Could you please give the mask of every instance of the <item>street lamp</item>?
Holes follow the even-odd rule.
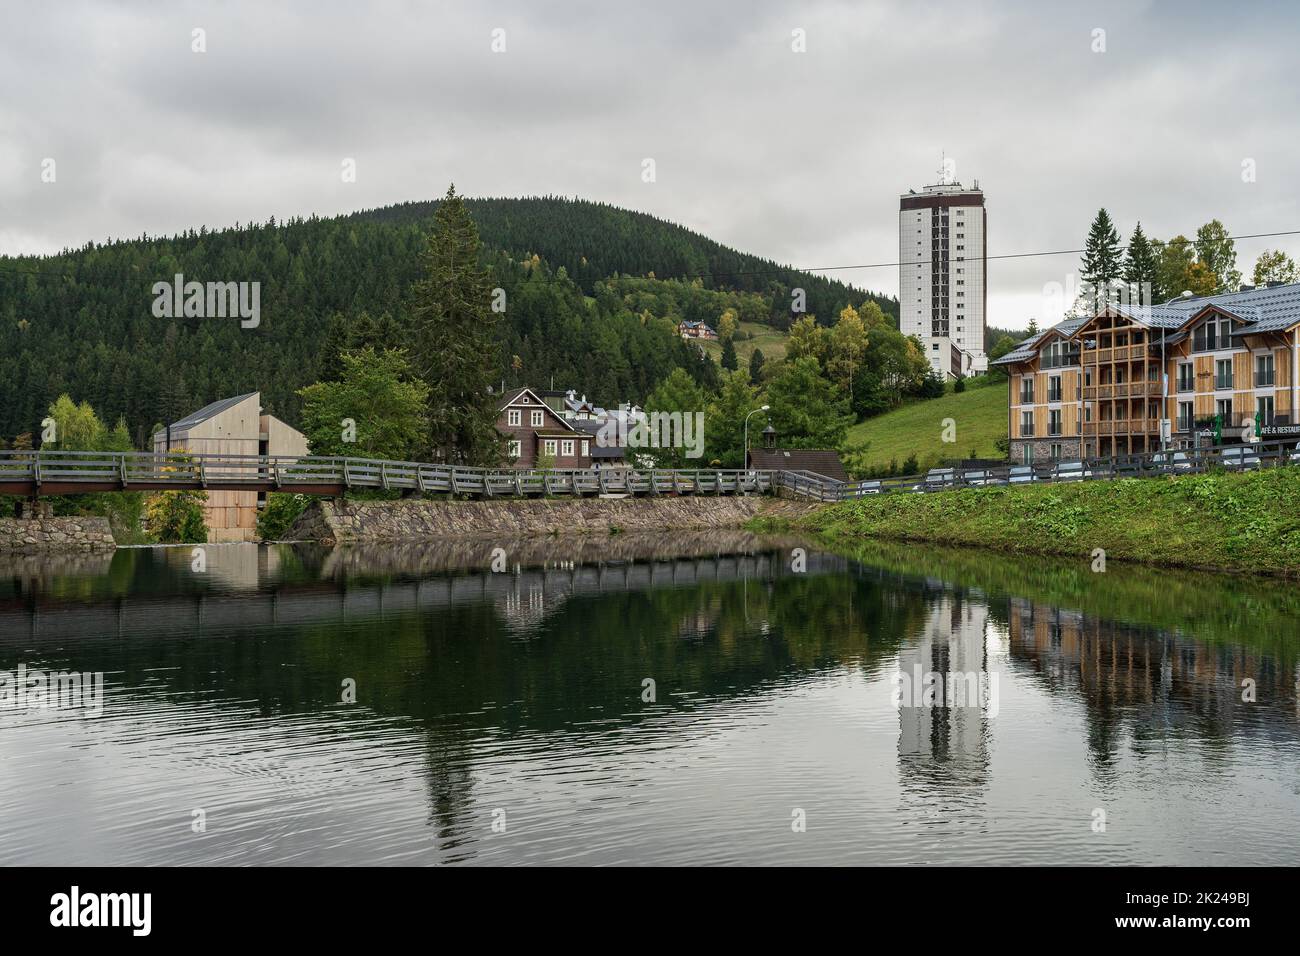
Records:
[[[751,416],[759,412],[766,412],[770,410],[770,405],[764,405],[747,414],[744,420],[744,458],[743,467],[749,470],[748,453],[748,421]]]
[[[1161,453],[1167,451],[1167,431],[1165,427],[1168,413],[1168,378],[1166,360],[1166,348],[1167,328],[1161,327],[1161,367],[1162,387],[1161,420],[1160,424],[1161,434]],[[1189,290],[1185,290],[1178,295],[1172,298],[1160,308],[1166,308],[1175,301],[1189,299],[1195,295]]]

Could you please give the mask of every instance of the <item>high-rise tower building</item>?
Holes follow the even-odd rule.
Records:
[[[947,182],[904,193],[900,198],[899,231],[899,278],[900,328],[903,334],[918,336],[932,368],[944,378],[981,373],[988,368],[984,346],[987,298],[986,281],[986,244],[987,222],[984,196],[977,183],[970,190],[955,182]]]

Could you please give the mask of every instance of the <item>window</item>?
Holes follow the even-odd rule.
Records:
[[[1256,406],[1256,411],[1258,423],[1261,427],[1270,427],[1274,425],[1274,400],[1273,396],[1262,396],[1257,399]]]
[[[520,440],[511,440],[508,444],[508,456],[511,458],[520,458],[522,453]]]
[[[557,440],[553,439],[546,439],[544,442],[544,453],[549,456],[555,456],[557,453]]]
[[[508,425],[512,427],[517,427],[521,425],[521,409],[510,409],[508,412]]]
[[[1178,402],[1178,408],[1177,431],[1182,432],[1187,432],[1191,430],[1194,418],[1193,403],[1189,402]]]
[[[1049,410],[1048,432],[1049,436],[1058,436],[1062,434],[1062,425],[1061,421],[1062,417],[1061,410],[1057,409]]]
[[[531,426],[535,428],[543,427],[544,422],[544,413],[540,410],[533,410],[531,413]]]
[[[1193,333],[1193,350],[1198,352],[1203,351],[1214,351],[1216,344],[1216,325],[1212,322],[1208,322],[1197,327]]]
[[[1033,387],[1034,381],[1032,377],[1024,375],[1021,379],[1020,404],[1032,404],[1034,400],[1034,392]]]
[[[1192,363],[1179,363],[1178,370],[1177,390],[1180,392],[1194,391],[1194,369]]]
[[[1216,415],[1220,417],[1223,424],[1230,424],[1232,419],[1232,404],[1231,399],[1218,399],[1216,402]]]
[[[587,458],[590,454],[590,440],[584,439],[581,443],[581,455]]]
[[[1232,361],[1229,359],[1220,359],[1215,362],[1216,371],[1215,376],[1215,389],[1228,389],[1233,387]]]
[[[567,457],[571,457],[574,452],[574,441],[571,439],[564,439],[561,444],[561,454]]]
[[[1034,433],[1033,413],[1030,411],[1021,412],[1021,422],[1020,433],[1022,437],[1032,437]]]
[[[1059,460],[1062,456],[1062,444],[1058,443],[1054,443],[1049,446],[1050,450],[1050,456],[1052,460]]]
[[[1255,386],[1274,386],[1274,355],[1270,354],[1256,356]]]
[[[1060,402],[1062,399],[1061,375],[1049,376],[1048,385],[1048,402]]]
[[[1033,450],[1031,445],[1025,444],[1022,448],[1022,460],[1024,464],[1031,465],[1033,461]]]

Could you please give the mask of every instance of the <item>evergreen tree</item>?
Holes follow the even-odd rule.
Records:
[[[1133,231],[1125,257],[1123,277],[1126,283],[1133,287],[1135,296],[1144,297],[1147,303],[1163,302],[1166,296],[1159,284],[1158,268],[1155,253],[1150,242],[1143,232],[1139,221]]]
[[[751,354],[749,365],[750,383],[756,386],[761,383],[762,370],[765,363],[765,357],[760,348],[755,348]]]
[[[722,369],[729,371],[734,371],[738,369],[738,360],[732,337],[727,337],[723,342],[721,358],[720,362]]]
[[[1089,231],[1081,264],[1081,278],[1098,292],[1102,292],[1114,280],[1120,277],[1122,267],[1119,236],[1106,209],[1102,208],[1098,213]]]
[[[438,209],[424,258],[425,278],[417,284],[412,314],[411,357],[417,376],[429,385],[429,451],[437,458],[454,464],[495,466],[501,459],[505,442],[495,427],[498,397],[490,390],[500,375],[498,314],[492,311],[488,272],[479,263],[480,244],[477,230],[453,184]]]

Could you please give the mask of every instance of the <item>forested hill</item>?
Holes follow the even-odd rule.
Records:
[[[139,445],[155,423],[171,422],[218,398],[260,389],[266,409],[295,423],[299,407],[297,389],[316,380],[340,344],[400,344],[435,202],[407,204],[326,219],[318,217],[97,244],[49,257],[0,257],[0,443],[39,429],[50,403],[62,393],[89,403],[110,424],[122,417]],[[601,402],[640,401],[674,368],[683,367],[704,384],[717,377],[717,368],[673,332],[680,318],[714,322],[728,308],[744,320],[783,327],[789,322],[790,288],[805,288],[808,311],[829,324],[843,306],[873,299],[896,317],[896,302],[728,249],[679,226],[603,204],[561,199],[479,199],[468,202],[484,242],[483,259],[507,301],[499,358],[504,382],[576,387]],[[237,318],[155,318],[153,285],[179,273],[189,282],[260,282],[260,326],[244,329]]]
[[[862,293],[837,280],[779,265],[772,261],[731,249],[677,224],[646,214],[602,203],[558,197],[465,200],[486,245],[518,258],[536,254],[554,266],[562,266],[588,296],[594,294],[594,283],[611,275],[640,276],[651,274],[662,279],[699,277],[705,287],[771,294],[778,291],[788,297],[790,288],[804,288],[808,297],[808,311],[831,323],[843,304],[871,299],[897,321],[898,307],[894,298]],[[399,204],[355,213],[350,217],[380,222],[428,224],[438,206],[437,200]]]

